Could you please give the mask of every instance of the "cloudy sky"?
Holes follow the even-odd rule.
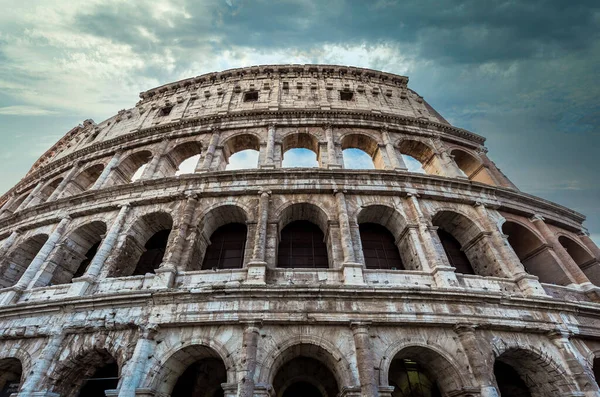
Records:
[[[600,162],[600,0],[497,1],[437,0],[324,0],[135,0],[52,0],[0,0],[0,191],[5,192],[20,179],[39,156],[70,129],[89,117],[98,122],[135,103],[139,92],[164,83],[212,71],[267,63],[326,63],[367,67],[410,76],[409,84],[453,124],[486,136],[491,158],[522,190],[568,206],[589,216],[586,224],[596,241],[600,243]]]

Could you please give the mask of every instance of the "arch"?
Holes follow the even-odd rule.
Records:
[[[573,379],[566,375],[566,371],[562,368],[553,360],[549,354],[543,352],[539,352],[533,348],[517,347],[509,347],[505,346],[502,351],[498,351],[498,346],[495,346],[496,361],[499,361],[513,369],[519,376],[523,383],[528,389],[532,397],[560,397],[568,395],[572,392],[579,391]],[[498,385],[501,391],[504,386]]]
[[[111,172],[111,181],[106,185],[116,185],[122,183],[127,183],[134,182],[140,178],[145,167],[151,159],[153,155],[149,150],[141,150],[131,154],[124,158],[115,169],[118,172]]]
[[[181,174],[194,173],[202,150],[202,146],[200,142],[196,141],[187,141],[179,144],[169,151],[166,158],[170,159],[163,166],[163,174],[166,176],[181,175]],[[197,160],[192,162],[192,164],[183,164],[191,161],[189,160]]]
[[[451,395],[451,393],[460,391],[464,388],[470,386],[466,379],[469,379],[459,370],[460,366],[455,362],[451,355],[435,344],[427,343],[412,343],[408,344],[402,343],[397,346],[392,347],[389,354],[385,354],[381,364],[380,385],[390,385],[390,380],[397,377],[399,368],[407,361],[411,364],[417,364],[424,372],[430,382],[436,384],[442,395]]]
[[[103,396],[106,390],[116,389],[119,381],[120,373],[120,369],[117,361],[109,351],[103,348],[94,348],[96,349],[87,350],[75,357],[61,362],[61,366],[57,371],[54,377],[54,383],[51,390],[63,396],[82,396],[98,397]]]
[[[91,188],[102,173],[104,169],[104,164],[97,164],[88,167],[81,172],[68,183],[62,196],[63,197],[75,195],[86,191]]]
[[[8,396],[19,391],[23,380],[23,367],[21,362],[18,358],[12,357],[7,357],[0,359],[0,396]]]
[[[258,152],[260,149],[260,139],[256,135],[248,133],[243,133],[232,136],[223,143],[223,154],[225,160],[220,167],[220,169],[230,169],[228,166],[233,155],[250,150]],[[239,168],[258,168],[258,157],[256,157],[256,163],[252,167],[248,167],[248,164],[239,165]]]
[[[451,265],[457,268],[457,272],[468,274],[477,274],[483,276],[500,276],[501,272],[493,256],[493,252],[487,239],[487,234],[473,221],[467,216],[455,210],[440,209],[432,218],[432,224],[438,227],[438,236],[443,249],[450,262]]]
[[[450,155],[453,156],[455,163],[464,175],[466,177],[470,180],[496,186],[495,181],[489,171],[482,162],[482,161],[472,154],[465,150],[457,148],[451,149]]]
[[[277,210],[277,215],[279,230],[281,230],[292,221],[303,220],[316,224],[325,234],[328,230],[329,216],[317,205],[309,202],[288,202]]]
[[[153,273],[162,261],[168,242],[170,232],[173,227],[173,221],[171,215],[163,211],[156,211],[144,215],[137,219],[128,230],[126,234],[125,241],[118,255],[114,265],[109,273],[109,277],[118,277],[134,275],[142,275],[148,273]]]
[[[340,388],[331,370],[323,363],[317,359],[300,355],[284,363],[279,369],[273,381],[273,388],[277,397],[335,397],[339,395]]]
[[[246,229],[243,247],[236,245],[237,249],[242,249],[242,263],[245,263],[251,252],[249,236],[251,236],[247,227],[249,219],[247,210],[236,204],[219,204],[208,209],[201,218],[200,223],[203,238],[198,239],[193,243],[196,245],[193,250],[195,256],[192,258],[190,270],[204,269],[204,265],[209,266],[213,268],[215,256],[210,252],[217,247],[212,245],[212,239],[215,233],[221,228],[231,225],[241,225]],[[220,248],[224,248],[225,241],[221,239],[221,242],[215,241]],[[221,232],[228,233],[233,231],[226,228]],[[220,238],[218,234],[215,238]]]
[[[363,254],[365,261],[365,265],[367,269],[381,269],[402,270],[406,269],[400,255],[399,249],[396,245],[394,237],[388,229],[376,223],[359,223],[359,230]]]
[[[278,372],[287,363],[298,357],[304,357],[314,359],[323,364],[333,375],[339,387],[351,387],[358,384],[349,370],[350,366],[343,354],[330,342],[322,338],[309,335],[298,335],[290,338],[278,345],[276,349],[266,356],[264,361],[261,365],[258,380],[261,382],[273,385]],[[277,395],[280,395],[276,389]]]
[[[321,156],[318,139],[314,136],[305,132],[300,133],[295,133],[289,134],[284,137],[282,141],[282,167],[295,167],[292,164],[288,165],[284,165],[286,151],[287,152],[294,149],[305,149],[309,150],[315,154],[317,163],[314,167],[320,166],[321,162],[320,160]]]
[[[380,169],[385,169],[385,164],[384,159],[378,144],[374,139],[367,135],[361,134],[347,134],[342,138],[341,143],[342,152],[348,149],[357,149],[367,154],[371,160],[373,168]],[[344,156],[344,168],[353,168],[346,165],[346,160]],[[369,166],[364,168],[370,168]]]
[[[235,368],[231,359],[231,355],[227,353],[223,348],[213,343],[206,343],[198,341],[194,341],[170,353],[167,358],[156,363],[154,370],[149,371],[155,374],[150,380],[151,388],[156,391],[158,395],[171,395],[176,386],[181,376],[190,368],[195,369],[194,364],[196,363],[212,365],[217,371],[224,370],[224,374],[219,374],[218,384],[235,381]],[[215,387],[215,384],[210,384],[211,389]],[[215,364],[218,363],[222,364],[222,368]],[[225,375],[223,380],[221,375]],[[189,373],[185,375],[194,375]]]
[[[63,177],[58,177],[51,181],[46,184],[40,191],[37,199],[33,199],[35,200],[29,205],[32,206],[38,204],[45,203],[55,191],[63,180]]]
[[[9,213],[13,213],[17,210],[30,194],[31,194],[32,190],[28,190],[27,192],[23,193],[11,203],[4,208],[3,209],[2,214]]]
[[[581,244],[569,237],[561,234],[557,239],[573,260],[582,270],[591,282],[596,285],[600,285],[600,264],[596,258]]]
[[[60,243],[60,249],[56,250],[43,273],[36,282],[35,287],[69,283],[73,278],[82,276],[93,258],[107,229],[105,222],[97,220],[85,224],[72,231]]]
[[[329,264],[328,251],[325,240],[325,235],[319,227],[310,221],[298,220],[289,223],[281,230],[278,248],[278,254],[277,267],[286,268],[327,268]]]
[[[403,139],[398,143],[398,149],[403,156],[408,156],[420,163],[424,173],[431,174],[438,174],[440,173],[438,169],[439,165],[434,162],[435,152],[433,148],[419,140]],[[410,166],[410,161],[404,161]],[[415,169],[413,172],[420,172]]]
[[[0,270],[2,276],[0,279],[0,287],[4,288],[12,286],[17,283],[30,264],[46,242],[49,236],[46,234],[38,234],[28,238],[19,244],[1,261]]]
[[[567,285],[571,283],[570,278],[563,269],[556,255],[552,250],[542,239],[539,235],[521,223],[513,220],[507,220],[502,226],[502,231],[507,237],[508,242],[528,273],[535,275],[539,278],[540,282],[562,285]]]

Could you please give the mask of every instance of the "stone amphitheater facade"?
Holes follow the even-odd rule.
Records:
[[[89,119],[70,131],[38,160],[26,176],[0,199],[0,384],[2,396],[118,396],[122,397],[247,396],[434,396],[600,396],[594,375],[600,351],[600,251],[582,227],[582,214],[518,190],[488,157],[483,137],[451,125],[418,94],[407,88],[408,78],[367,69],[325,65],[269,65],[230,70],[171,83],[143,92],[137,104],[98,124]],[[303,147],[317,153],[317,168],[281,168],[285,151]],[[346,169],[341,151],[350,148],[360,149],[372,157],[375,169]],[[226,170],[231,155],[247,149],[260,152],[256,169]],[[194,173],[178,174],[178,166],[187,158],[198,158]],[[419,160],[425,173],[407,171],[406,156]]]

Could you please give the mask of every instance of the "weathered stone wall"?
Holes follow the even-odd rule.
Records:
[[[320,361],[336,378],[322,390],[338,390],[341,395],[392,395],[390,368],[394,360],[418,360],[446,396],[497,396],[494,362],[510,365],[525,381],[533,396],[599,396],[592,371],[599,349],[600,251],[582,230],[583,215],[518,191],[487,157],[482,137],[451,126],[407,86],[407,78],[363,69],[307,65],[248,68],[196,77],[142,93],[139,104],[98,125],[89,120],[69,133],[36,163],[31,172],[3,198],[0,219],[0,366],[9,380],[21,373],[19,396],[74,396],[96,367],[115,362],[119,369],[118,387],[107,395],[168,396],[186,368],[201,359],[224,363],[222,387],[226,396],[281,396],[284,379],[307,374],[286,365],[296,359]],[[295,220],[312,221],[323,233],[327,247],[328,268],[278,268],[278,248],[283,228]],[[202,270],[202,264],[214,231],[233,222],[247,226],[240,268]],[[359,228],[366,223],[380,224],[391,233],[405,269],[367,269]],[[170,229],[162,262],[151,272],[136,275],[136,265],[153,234]],[[457,273],[437,233],[442,228],[458,241],[476,274]],[[292,148],[309,148],[317,154],[318,168],[282,168],[283,153]],[[230,171],[225,169],[231,155],[247,148],[259,151],[257,169]],[[361,149],[373,159],[374,170],[346,169],[341,152],[349,148]],[[194,173],[175,176],[181,161],[199,155]],[[427,174],[409,172],[402,154],[419,160]],[[245,94],[258,92],[258,100],[244,101]],[[145,164],[141,177],[131,183],[134,173]]]

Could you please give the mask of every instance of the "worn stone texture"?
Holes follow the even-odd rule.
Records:
[[[35,163],[28,175],[0,199],[0,388],[9,383],[18,385],[18,396],[75,396],[99,366],[118,365],[118,386],[105,395],[169,397],[186,368],[202,362],[209,370],[225,396],[279,396],[297,379],[313,382],[323,395],[358,396],[399,396],[397,364],[415,360],[444,396],[500,396],[494,363],[509,365],[524,380],[532,396],[600,396],[592,371],[600,352],[600,252],[582,228],[582,214],[519,191],[488,157],[482,136],[452,126],[407,85],[407,77],[358,68],[324,65],[267,65],[207,74],[142,92],[136,106],[96,125],[91,119],[70,131]],[[278,248],[283,228],[298,220],[313,222],[324,234],[328,260],[327,268],[278,268]],[[246,237],[239,268],[202,269],[214,233],[230,223],[245,225]],[[367,267],[360,232],[363,224],[379,224],[389,231],[405,269]],[[139,275],[137,266],[154,234],[169,231],[163,259],[154,269]],[[283,153],[292,148],[307,148],[317,153],[318,168],[282,168]],[[457,272],[438,231],[450,233],[473,268],[474,275]],[[342,151],[349,148],[361,149],[373,159],[374,170],[354,170],[344,166]],[[256,169],[226,170],[231,155],[248,148],[260,152]],[[179,164],[191,157],[197,158],[195,173],[178,175]],[[426,173],[408,172],[404,154],[419,161]],[[309,372],[315,359],[321,375]]]

